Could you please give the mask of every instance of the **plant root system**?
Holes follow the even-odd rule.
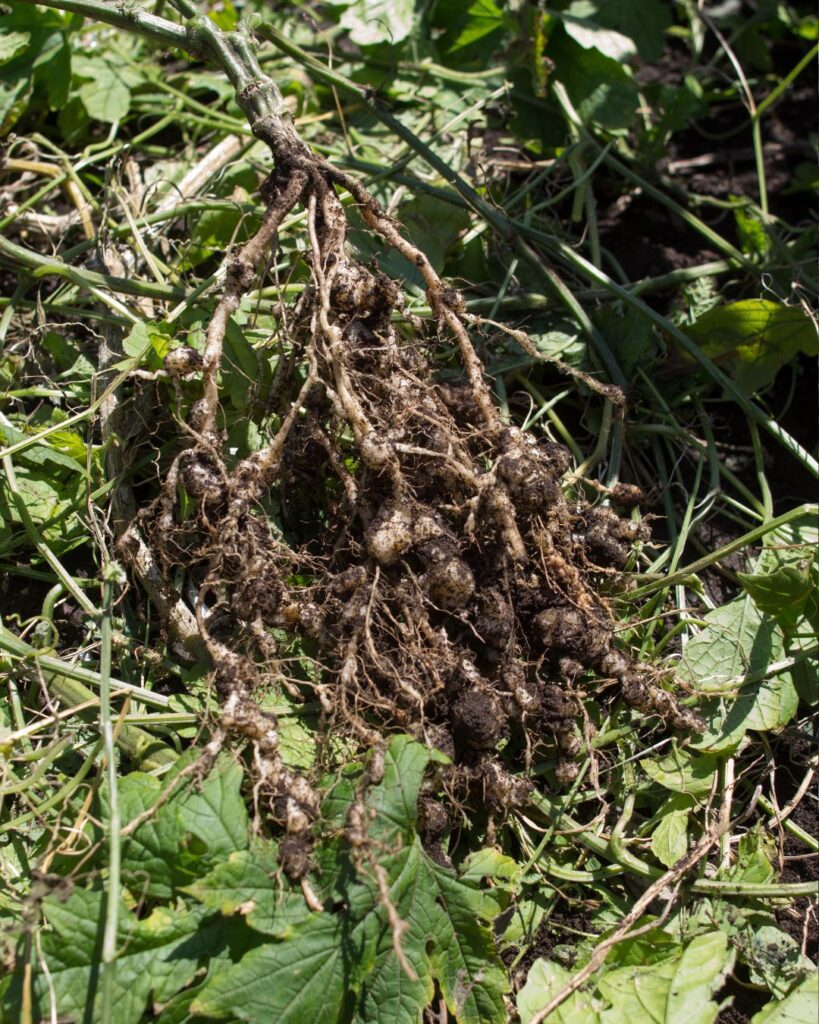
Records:
[[[311,657],[320,670],[311,682],[322,706],[324,735],[339,735],[380,750],[382,731],[402,730],[449,754],[454,764],[445,783],[456,803],[480,805],[499,815],[526,801],[529,785],[509,769],[526,767],[535,749],[553,742],[559,782],[576,778],[581,698],[593,687],[674,728],[698,729],[698,717],[681,707],[663,679],[618,648],[600,582],[624,566],[633,542],[646,537],[645,527],[581,499],[567,500],[560,484],[570,465],[568,450],[503,422],[474,348],[461,294],[444,286],[428,260],[359,183],[309,151],[281,117],[256,116],[250,124],[271,149],[276,167],[261,190],[267,207],[258,234],[227,261],[225,290],[209,324],[203,354],[177,348],[166,359],[170,378],[201,376],[201,395],[188,409],[184,448],[169,468],[158,499],[138,516],[123,545],[143,537],[166,581],[181,568],[199,584],[195,621],[213,661],[223,720],[213,750],[229,732],[253,741],[257,763],[256,800],[287,832],[282,865],[292,878],[303,879],[309,869],[308,833],[318,814],[318,800],[309,782],[283,765],[278,752],[277,721],[253,700],[259,679],[272,679],[293,692],[290,656]],[[276,383],[278,427],[265,447],[229,468],[219,413],[218,375],[227,323],[273,250],[282,220],[298,205],[307,210],[311,284],[285,317],[288,353],[280,362]],[[350,193],[367,228],[419,269],[434,316],[430,330],[403,313],[402,290],[396,282],[353,258],[347,246],[347,218],[338,190]],[[442,383],[435,374],[435,350],[454,344],[463,372],[460,383]],[[422,807],[422,821],[433,845],[445,825],[439,808]],[[275,508],[284,531],[273,526],[269,509]]]

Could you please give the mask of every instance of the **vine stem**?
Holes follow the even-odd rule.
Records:
[[[118,798],[117,764],[115,756],[114,732],[111,711],[111,690],[112,620],[115,584],[123,578],[122,570],[114,562],[104,568],[101,627],[100,690],[100,726],[108,787],[108,877],[106,891],[106,907],[102,949],[102,988],[101,1017],[103,1024],[110,1024],[114,1019],[114,988],[117,953],[121,876],[121,817]]]
[[[138,8],[122,5],[114,7],[100,0],[42,0],[19,0],[32,5],[49,7],[80,15],[128,31],[134,32],[161,44],[185,49],[197,55],[205,56],[194,41],[190,39],[186,29],[168,20],[149,13]]]
[[[615,866],[639,877],[657,880],[667,877],[659,869],[642,860],[625,849],[621,837],[614,835],[614,842],[608,841],[590,830],[589,826],[570,816],[563,808],[567,802],[553,799],[534,790],[529,797],[532,806],[551,824],[560,822],[566,830],[574,835],[581,844],[597,856],[615,862]],[[814,895],[816,887],[815,882],[797,883],[758,883],[710,878],[696,878],[687,883],[689,891],[698,895],[731,896],[750,898],[774,897],[791,898],[801,895]]]

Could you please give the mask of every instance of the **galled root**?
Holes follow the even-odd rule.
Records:
[[[521,768],[550,737],[557,755],[556,777],[565,784],[576,777],[581,697],[596,687],[676,729],[701,728],[655,674],[615,646],[611,612],[594,581],[623,568],[634,542],[646,536],[645,527],[563,494],[560,481],[570,466],[568,451],[502,422],[475,350],[460,294],[444,287],[431,265],[360,184],[311,154],[292,135],[253,126],[272,148],[277,166],[262,191],[268,207],[258,234],[228,262],[225,293],[210,322],[202,360],[179,349],[168,356],[168,373],[202,374],[202,396],[189,410],[186,447],[171,466],[159,498],[139,520],[148,544],[168,578],[179,566],[200,583],[196,621],[215,662],[215,682],[222,704],[222,730],[251,740],[257,761],[256,801],[285,829],[282,863],[289,876],[303,880],[310,866],[305,838],[319,811],[316,796],[308,781],[285,768],[278,754],[276,720],[258,709],[252,693],[262,675],[291,689],[281,631],[320,664],[324,728],[376,747],[382,730],[403,730],[450,755],[456,766],[448,783],[455,802],[478,803],[500,813],[526,800],[528,786],[501,764],[497,751],[504,741]],[[282,381],[278,430],[265,447],[228,470],[218,406],[218,374],[227,322],[275,245],[278,226],[297,203],[307,208],[311,285],[288,314],[290,347],[305,371]],[[346,246],[347,220],[336,187],[350,192],[367,227],[419,269],[435,319],[432,331],[399,329],[402,294],[396,282],[353,259]],[[465,375],[461,383],[441,383],[433,360],[438,345],[455,343]],[[272,499],[281,511],[284,537],[273,532],[264,511]],[[431,803],[421,815],[432,836],[441,834],[440,814]],[[180,517],[179,488],[195,501],[197,514]]]

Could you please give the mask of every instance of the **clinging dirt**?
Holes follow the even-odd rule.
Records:
[[[324,712],[324,728],[379,748],[384,730],[401,729],[449,754],[457,762],[450,787],[459,800],[474,796],[504,812],[526,797],[527,788],[498,761],[498,746],[517,734],[521,751],[552,738],[560,782],[576,776],[578,697],[596,674],[640,712],[658,715],[674,728],[698,729],[699,719],[681,708],[663,680],[614,646],[612,616],[597,583],[624,566],[633,542],[646,536],[645,527],[564,493],[561,480],[571,464],[568,450],[502,422],[472,342],[462,297],[444,286],[429,262],[360,184],[305,148],[286,120],[244,97],[254,132],[270,145],[276,166],[261,190],[267,206],[260,231],[227,264],[225,292],[209,324],[202,360],[179,348],[167,357],[168,376],[202,376],[201,396],[189,408],[183,449],[170,467],[157,500],[139,516],[123,542],[135,563],[145,544],[166,582],[181,567],[200,584],[196,612],[197,630],[212,658],[223,711],[222,735],[234,731],[254,741],[260,778],[257,795],[290,835],[282,863],[293,877],[302,877],[310,858],[300,841],[318,814],[311,785],[280,763],[276,720],[253,703],[257,678],[273,678],[289,689],[281,633],[322,665],[321,680],[314,684]],[[287,315],[290,358],[283,361],[276,384],[278,428],[264,447],[229,469],[218,409],[217,375],[227,323],[262,262],[272,255],[280,223],[298,205],[307,211],[311,284]],[[419,268],[435,318],[431,330],[402,315],[400,285],[352,257],[346,244],[347,220],[337,189],[351,193],[369,230]],[[443,385],[435,373],[435,350],[455,342],[464,382]],[[283,510],[287,539],[272,531],[262,509],[272,496]],[[183,513],[177,498],[181,488],[194,508]]]

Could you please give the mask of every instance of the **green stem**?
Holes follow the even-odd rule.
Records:
[[[32,809],[7,822],[0,824],[0,835],[17,830],[24,824],[41,817],[54,807],[67,800],[84,780],[93,765],[101,746],[101,741],[97,741],[77,771],[58,791],[41,803],[32,807]]]
[[[790,523],[806,517],[815,518],[819,512],[819,505],[806,503],[764,523],[721,548],[662,579],[648,583],[629,593],[629,600],[638,600],[657,589],[681,582],[739,550],[764,539],[768,534]]]
[[[542,260],[524,240],[518,239],[517,246],[518,252],[534,271],[541,276],[573,315],[584,331],[597,355],[600,359],[613,383],[621,387],[626,386],[626,380],[611,350],[599,330],[593,323],[583,308],[555,271]]]
[[[45,774],[56,759],[61,756],[72,742],[71,737],[66,736],[56,742],[47,750],[37,750],[37,765],[25,778],[0,787],[0,798],[29,789],[35,785]],[[11,774],[9,767],[5,766],[5,770]]]
[[[25,499],[19,489],[11,457],[7,456],[1,459],[6,476],[8,487],[23,526],[33,545],[44,560],[52,569],[62,585],[71,595],[76,602],[87,614],[96,615],[98,610],[78,586],[48,545],[42,539],[29,513]]]
[[[185,49],[192,53],[204,56],[194,40],[190,39],[186,29],[167,20],[148,13],[134,6],[122,4],[115,7],[99,0],[20,0],[20,2],[53,8],[80,15],[94,21],[98,21],[142,36],[162,45]]]
[[[780,896],[785,898],[801,895],[813,895],[816,889],[816,882],[794,883],[760,883],[738,882],[699,878],[692,881],[687,888],[694,893],[727,896],[761,897]],[[536,791],[530,795],[531,804],[550,821],[560,820],[566,830],[570,831],[581,844],[598,856],[610,861],[616,858],[609,842],[587,830],[585,826],[568,815],[557,802]],[[628,871],[646,879],[658,879],[664,872],[650,865],[629,853],[623,860],[617,859],[617,863]]]
[[[101,686],[101,677],[98,672],[76,665],[70,664],[56,657],[42,653],[17,637],[0,624],[0,650],[16,658],[21,658],[23,671],[36,677],[41,673],[57,680],[71,681],[97,687]],[[128,683],[112,679],[111,683],[115,689],[126,695],[130,695],[148,705],[163,709],[168,707],[169,701],[167,697]],[[75,703],[94,697],[94,692],[81,685],[83,695]]]
[[[121,278],[71,266],[57,257],[41,255],[0,236],[0,255],[5,256],[16,270],[22,267],[38,276],[55,275],[63,277],[80,287],[90,290],[101,289],[120,294],[161,299],[175,299],[184,298],[186,294],[184,290],[153,282]]]
[[[100,689],[100,726],[108,787],[109,812],[107,825],[108,855],[108,876],[106,888],[106,909],[102,948],[102,996],[101,1015],[103,1024],[112,1024],[114,1009],[114,989],[117,953],[117,941],[121,877],[121,854],[120,835],[121,819],[118,798],[117,764],[115,754],[114,733],[111,712],[111,660],[114,583],[120,574],[116,566],[110,565],[104,571],[101,626]]]
[[[817,43],[811,49],[758,105],[752,115],[752,119],[758,121],[769,107],[780,98],[798,76],[804,70],[814,61],[819,53],[819,43]]]
[[[806,845],[812,852],[819,852],[819,840],[804,830],[795,822],[790,818],[786,818],[781,821],[781,826]],[[777,810],[769,800],[760,794],[759,800],[759,804],[767,813],[773,817],[777,817]]]

